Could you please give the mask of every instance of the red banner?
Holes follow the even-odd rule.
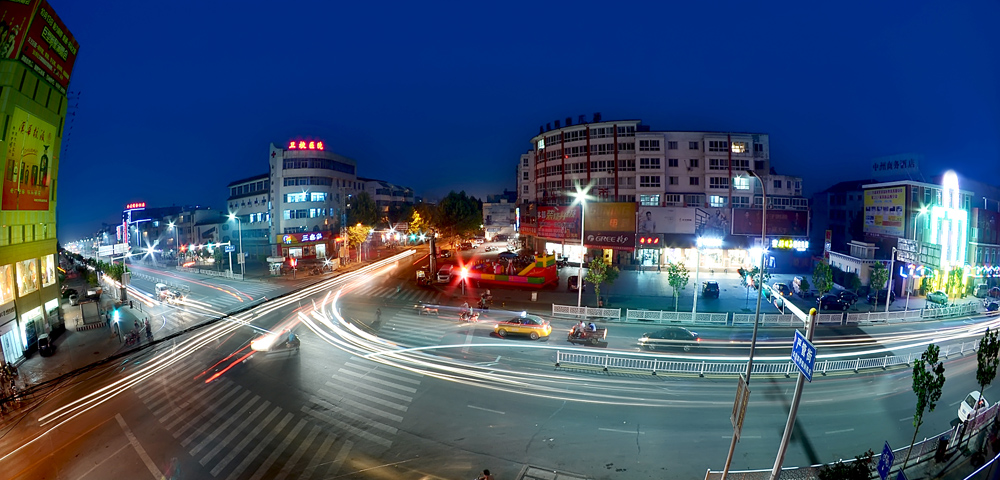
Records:
[[[767,210],[767,231],[765,235],[799,237],[808,236],[808,212],[804,211],[776,210]],[[734,209],[732,221],[732,235],[761,235],[761,209]]]
[[[38,0],[23,0],[21,1],[3,1],[0,5],[0,58],[9,59],[16,59],[22,43],[28,29],[29,23],[38,4]]]
[[[580,239],[580,234],[579,228],[580,222],[580,207],[571,206],[569,207],[538,207],[538,237],[557,240],[561,240]]]
[[[47,1],[42,0],[36,11],[20,51],[19,59],[57,88],[64,95],[69,84],[71,72],[76,58],[79,47],[78,43],[56,14],[54,10]]]

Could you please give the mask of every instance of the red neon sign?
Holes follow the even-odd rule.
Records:
[[[323,150],[325,149],[323,141],[290,140],[287,150]]]
[[[127,204],[125,210],[142,209],[146,208],[146,203],[144,202],[133,202],[135,203],[131,203]]]

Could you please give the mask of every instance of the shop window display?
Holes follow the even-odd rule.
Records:
[[[42,286],[46,287],[54,284],[56,280],[54,256],[52,253],[41,258],[40,270],[41,276]]]
[[[4,265],[0,267],[0,304],[5,304],[14,300],[15,296],[14,297],[13,265]]]
[[[16,269],[18,290],[18,294],[22,297],[30,293],[37,291],[39,287],[38,282],[38,277],[36,265],[38,259],[30,259],[15,263]]]

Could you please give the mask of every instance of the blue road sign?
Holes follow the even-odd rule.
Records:
[[[804,337],[800,331],[796,330],[791,355],[791,359],[808,381],[812,380],[816,351],[815,347]]]
[[[893,465],[894,461],[894,453],[886,441],[877,466],[877,470],[882,480],[886,480]]]
[[[231,252],[235,251],[235,247],[230,245],[226,245],[228,246],[225,246],[225,252]]]

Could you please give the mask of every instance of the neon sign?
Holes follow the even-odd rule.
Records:
[[[959,266],[965,263],[968,223],[968,212],[961,208],[960,194],[957,176],[954,171],[946,172],[942,181],[942,205],[931,207],[931,222],[930,243],[941,246],[941,258],[942,266],[947,271],[949,266]]]
[[[289,150],[321,150],[321,151],[325,149],[323,141],[317,141],[291,140],[287,148]]]
[[[779,249],[794,249],[799,251],[803,251],[809,249],[809,242],[806,240],[794,240],[790,238],[783,238],[779,239],[771,239],[771,247]]]
[[[125,210],[130,210],[143,209],[147,206],[145,202],[134,202],[126,205]]]
[[[316,233],[288,234],[281,235],[279,236],[281,244],[290,245],[303,242],[315,242],[324,240],[324,235],[321,231]]]

